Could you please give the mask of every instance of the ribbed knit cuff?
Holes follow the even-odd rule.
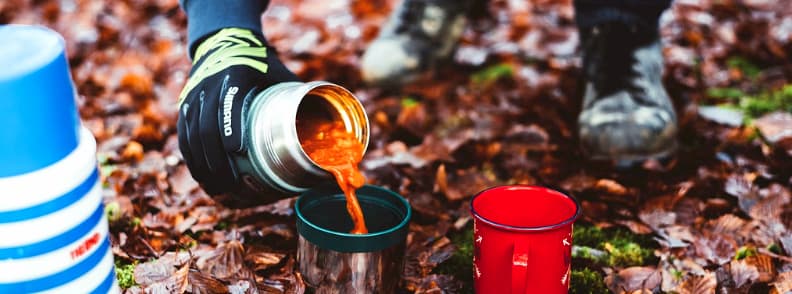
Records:
[[[250,30],[257,34],[262,35],[260,19],[261,15],[268,5],[269,0],[179,0],[188,17],[188,26],[189,54],[191,59],[200,41],[212,34],[224,28],[234,27],[246,29]]]

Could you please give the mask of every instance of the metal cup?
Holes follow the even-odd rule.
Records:
[[[238,171],[239,185],[234,193],[242,199],[254,202],[273,202],[282,198],[298,194],[320,183],[333,181],[332,175],[313,162],[301,147],[296,122],[302,119],[319,119],[342,122],[348,131],[352,133],[366,148],[369,138],[368,118],[362,105],[352,93],[340,86],[324,81],[304,82],[285,82],[271,86],[260,92],[245,111],[244,131],[244,150],[233,157]]]
[[[58,33],[45,27],[22,25],[0,25],[0,41],[3,45],[0,55],[0,121],[0,236],[0,293],[28,293],[32,292],[69,293],[118,293],[113,264],[113,258],[108,237],[108,226],[102,203],[102,192],[96,160],[96,143],[90,131],[81,127],[75,99],[76,93],[70,75],[65,50],[65,42]]]
[[[475,195],[471,201],[471,213],[474,219],[474,237],[473,280],[476,293],[485,294],[516,293],[568,293],[571,276],[571,258],[573,222],[583,213],[577,200],[563,193],[544,187],[521,185],[508,185],[489,188]]]
[[[394,293],[401,278],[408,225],[411,214],[410,205],[403,197],[387,189],[375,186],[367,185],[356,191],[369,233],[365,234],[350,234],[353,224],[346,210],[346,200],[341,190],[336,185],[324,185],[301,194],[295,205],[299,238],[297,257],[300,271],[306,283],[314,293]]]

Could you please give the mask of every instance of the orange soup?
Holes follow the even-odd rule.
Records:
[[[358,167],[363,155],[364,147],[352,133],[346,130],[343,123],[335,121],[314,120],[298,121],[297,127],[302,148],[310,158],[322,168],[331,173],[345,195],[347,210],[354,224],[351,234],[364,234],[368,233],[363,214],[354,191],[364,185],[365,179]]]

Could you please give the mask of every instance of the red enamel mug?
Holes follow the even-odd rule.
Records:
[[[572,225],[581,213],[580,205],[575,199],[565,194],[548,188],[533,186],[513,185],[515,186],[499,186],[487,189],[474,196],[471,202],[471,212],[474,217],[474,286],[476,293],[482,294],[491,293],[532,293],[547,294],[568,292],[571,269]]]

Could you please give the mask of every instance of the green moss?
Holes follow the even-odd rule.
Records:
[[[114,164],[108,164],[107,161],[107,155],[106,157],[105,155],[103,160],[100,155],[99,164],[99,168],[100,174],[102,179],[105,179],[111,175],[114,171],[118,169],[118,166]],[[102,187],[105,188],[110,188],[110,184],[105,180],[103,180],[102,183]]]
[[[214,229],[219,231],[226,230],[229,228],[229,224],[227,221],[223,220],[224,221],[219,221],[214,227]]]
[[[607,266],[625,267],[643,265],[650,262],[653,257],[653,252],[657,245],[648,235],[640,235],[634,234],[628,230],[620,228],[614,228],[605,230],[591,226],[580,226],[575,226],[573,233],[574,244],[582,248],[576,252],[575,257],[584,258],[599,264]],[[590,254],[588,250],[599,250],[607,252],[607,256],[595,255]]]
[[[653,250],[644,248],[637,244],[632,242],[621,240],[617,240],[620,242],[609,243],[607,242],[603,244],[604,248],[609,254],[607,261],[608,266],[626,267],[643,265],[652,255]]]
[[[739,89],[735,88],[728,87],[724,88],[711,88],[706,91],[707,95],[711,99],[723,101],[734,101],[734,102],[738,101],[741,97],[745,96],[745,93]]]
[[[746,124],[750,124],[752,120],[761,116],[767,113],[780,110],[781,111],[792,112],[792,84],[788,84],[780,88],[769,88],[762,84],[756,82],[763,69],[744,57],[738,56],[732,56],[727,59],[726,64],[732,70],[736,70],[742,72],[745,78],[741,82],[739,88],[732,87],[716,88],[711,88],[706,91],[709,103],[741,110],[746,118]]]
[[[514,69],[511,64],[503,63],[491,65],[475,73],[471,76],[471,79],[474,84],[481,85],[487,85],[493,83],[499,79],[508,77],[512,77],[514,73]]]
[[[190,237],[189,238],[188,240],[183,240],[187,237],[182,237],[182,243],[178,244],[178,250],[181,251],[185,252],[195,248],[199,245],[197,241],[193,235],[189,234],[188,230],[186,235]]]
[[[420,102],[414,98],[410,96],[406,96],[401,99],[401,106],[404,108],[408,108],[416,106],[420,104]]]
[[[728,67],[739,70],[747,77],[751,79],[755,79],[761,72],[761,69],[756,65],[747,59],[741,56],[733,56],[728,58],[726,62]]]
[[[604,251],[585,246],[580,246],[576,245],[573,249],[572,256],[574,258],[578,258],[585,259],[591,261],[595,263],[606,263],[609,255]]]
[[[591,247],[593,248],[598,246],[601,243],[607,240],[608,238],[603,231],[603,230],[596,227],[591,226],[587,226],[575,225],[573,231],[573,241],[575,245]]]
[[[461,293],[473,293],[473,270],[472,265],[474,248],[473,241],[473,232],[472,225],[468,225],[463,231],[451,236],[452,242],[457,248],[457,250],[451,258],[442,263],[435,269],[437,273],[453,275],[456,279],[463,282],[463,288],[461,289]]]
[[[575,252],[573,252],[573,257],[580,258],[588,259],[593,260],[597,258],[590,253],[592,249],[588,247],[582,246],[581,247],[581,251],[580,249],[579,253]]]
[[[138,285],[135,280],[134,275],[134,270],[137,264],[137,260],[132,263],[124,263],[120,260],[115,260],[115,267],[116,277],[120,287],[123,289],[127,289],[134,286]]]
[[[134,227],[136,227],[140,225],[142,220],[138,217],[134,217],[131,222],[131,225]]]
[[[780,89],[761,92],[755,95],[745,96],[740,99],[738,106],[741,109],[749,116],[755,118],[767,113],[779,110],[788,112],[792,112],[792,84],[789,84]]]
[[[675,281],[681,281],[684,275],[684,272],[680,270],[673,268],[670,271]]]
[[[569,294],[582,294],[584,293],[589,294],[610,293],[605,285],[603,277],[598,271],[592,270],[588,268],[578,269],[580,270],[573,269],[571,275]]]
[[[792,84],[789,84],[779,89],[769,90],[759,90],[751,93],[747,93],[735,88],[712,88],[707,90],[707,94],[712,104],[716,104],[723,107],[738,109],[746,116],[746,123],[767,113],[775,111],[781,111],[792,112]]]
[[[744,259],[744,258],[757,255],[757,249],[752,246],[743,246],[739,248],[738,249],[735,255],[735,259],[738,260]]]
[[[118,221],[121,217],[122,215],[119,203],[116,201],[115,201],[108,203],[105,207],[105,213],[107,220],[111,223]]]
[[[767,250],[776,254],[784,255],[784,250],[778,244],[774,243],[771,244],[767,246]]]

